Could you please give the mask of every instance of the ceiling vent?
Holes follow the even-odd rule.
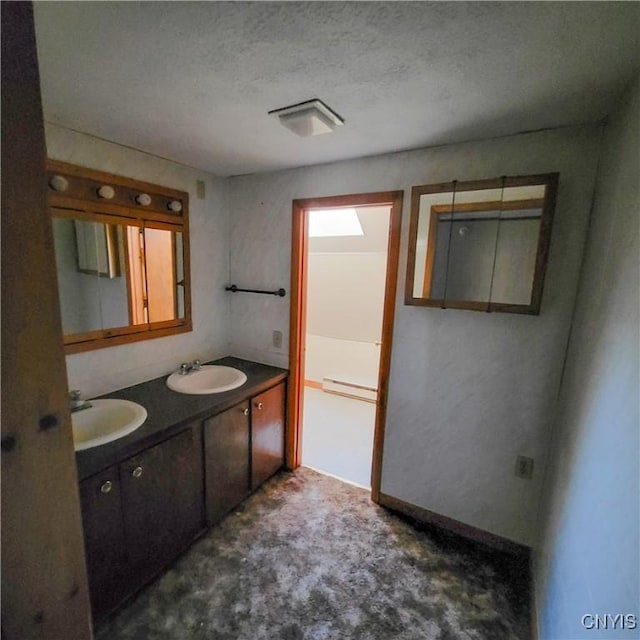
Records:
[[[282,125],[286,127],[298,135],[305,137],[331,133],[335,128],[344,124],[344,120],[319,99],[315,99],[294,105],[270,111],[269,114],[278,117]]]

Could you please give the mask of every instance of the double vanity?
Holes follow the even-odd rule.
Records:
[[[94,620],[98,621],[121,604],[163,570],[201,534],[220,520],[281,467],[284,461],[286,370],[231,357],[227,357],[184,374],[177,373],[112,393],[91,402],[91,407],[73,413],[74,438],[79,479],[87,563]]]
[[[209,527],[215,524],[284,464],[286,370],[229,357],[209,364],[185,363],[176,373],[84,402],[76,391],[71,396],[73,437],[79,480],[87,566],[94,621],[102,619],[155,577]],[[53,230],[65,352],[72,354],[192,331],[189,214],[189,193],[126,177],[50,160],[47,167],[47,192]]]

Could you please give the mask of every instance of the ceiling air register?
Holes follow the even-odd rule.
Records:
[[[343,125],[345,121],[322,101],[318,99],[308,101],[267,112],[268,114],[279,118],[281,124],[300,136],[304,137],[320,135],[334,131],[336,127]]]

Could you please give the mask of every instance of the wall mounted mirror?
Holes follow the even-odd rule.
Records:
[[[405,304],[436,307],[532,314],[539,314],[558,179],[558,173],[529,176],[505,177],[486,180],[417,186],[412,189],[411,220],[405,298]]]
[[[49,202],[52,222],[65,351],[71,353],[153,338],[191,330],[189,278],[188,227],[188,194],[50,160],[48,167],[49,179]],[[107,198],[98,194],[103,186],[111,187],[105,193],[112,196]]]

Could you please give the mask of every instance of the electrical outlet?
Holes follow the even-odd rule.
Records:
[[[198,199],[204,199],[205,197],[205,182],[201,180],[197,180],[196,183],[196,194]]]
[[[277,330],[274,330],[272,334],[272,339],[273,347],[277,348],[281,348],[282,346],[282,332]]]
[[[515,470],[515,476],[525,479],[531,479],[533,474],[534,464],[534,458],[519,455],[516,457]]]

